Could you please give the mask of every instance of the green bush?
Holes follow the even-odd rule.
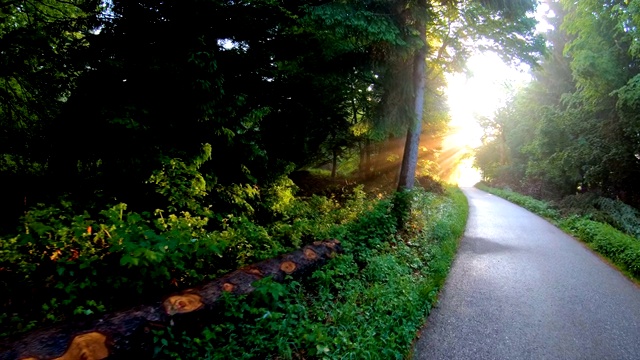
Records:
[[[607,198],[599,197],[596,204],[601,212],[605,214],[605,221],[616,228],[640,240],[640,212],[632,207],[619,200],[615,200]]]
[[[276,359],[310,358],[343,359],[403,359],[408,357],[412,342],[425,319],[447,274],[465,225],[468,210],[465,196],[458,190],[449,190],[445,196],[438,196],[419,189],[407,193],[412,200],[405,231],[397,232],[392,202],[387,200],[366,202],[368,210],[361,216],[333,229],[330,233],[339,237],[347,250],[346,254],[336,257],[305,281],[292,281],[285,285],[271,284],[266,280],[262,291],[242,299],[232,298],[227,299],[225,315],[218,323],[203,330],[178,332],[173,328],[157,334],[156,358],[245,359],[253,358]]]
[[[2,295],[0,302],[5,314],[0,315],[0,336],[19,333],[34,327],[115,310],[147,301],[154,301],[166,294],[216,277],[240,267],[296,249],[304,243],[329,237],[333,229],[356,218],[367,208],[361,188],[356,189],[343,204],[325,197],[315,197],[305,200],[282,197],[283,185],[277,184],[280,188],[266,191],[263,196],[269,200],[264,204],[272,209],[271,222],[262,226],[251,215],[195,216],[187,212],[173,213],[158,210],[154,213],[129,211],[124,203],[102,211],[97,217],[87,214],[75,215],[70,203],[63,202],[58,206],[42,206],[30,210],[24,218],[24,230],[19,234],[0,238],[0,291]],[[279,203],[273,197],[281,197]]]
[[[89,315],[115,309],[159,296],[175,289],[177,285],[202,282],[215,269],[210,262],[203,262],[204,257],[221,258],[232,240],[221,233],[211,233],[204,230],[207,218],[194,217],[187,213],[164,215],[161,211],[154,215],[126,211],[126,205],[121,204],[101,212],[100,217],[92,218],[87,214],[73,216],[70,207],[63,203],[61,207],[44,207],[29,211],[24,219],[25,229],[23,233],[0,241],[0,267],[4,276],[0,286],[3,307],[8,315],[0,320],[0,334],[30,329],[35,323],[43,324],[68,319],[73,315]]]
[[[282,203],[277,200],[290,186],[281,182],[277,187],[259,194],[265,204],[252,214],[205,217],[183,213],[139,213],[128,211],[124,203],[107,209],[98,216],[75,215],[69,204],[31,209],[24,219],[25,229],[19,234],[0,240],[0,264],[3,313],[0,317],[0,333],[8,335],[74,318],[79,319],[148,301],[155,301],[164,294],[211,279],[240,266],[289,251],[313,240],[332,237],[340,239],[346,251],[304,280],[281,284],[265,279],[255,284],[256,290],[249,296],[225,296],[222,313],[207,327],[180,328],[180,324],[155,332],[155,359],[235,359],[258,358],[402,359],[407,357],[416,333],[422,325],[444,281],[465,225],[467,210],[466,198],[457,188],[439,196],[419,188],[403,194],[408,206],[402,230],[398,229],[398,216],[392,200],[367,199],[360,187],[345,201],[315,196],[305,199],[284,197]],[[269,222],[260,225],[259,218],[270,218]]]
[[[640,279],[640,241],[636,238],[623,233],[614,228],[610,225],[579,217],[571,217],[564,220],[560,223],[561,227],[578,237],[589,245],[594,250],[608,258],[637,279]]]
[[[586,217],[599,222],[607,223],[619,230],[640,239],[640,214],[638,210],[626,204],[619,200],[615,200],[598,196],[595,194],[588,193],[584,194],[578,194],[565,197],[557,205],[565,216],[577,215]]]
[[[554,220],[560,219],[560,214],[557,209],[554,209],[551,204],[547,203],[547,202],[514,192],[508,189],[498,189],[489,187],[482,183],[480,183],[475,186],[480,189],[501,197],[525,208],[541,216]]]

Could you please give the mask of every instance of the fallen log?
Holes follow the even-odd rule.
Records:
[[[187,325],[192,321],[201,321],[215,315],[224,293],[239,295],[251,293],[254,289],[252,285],[255,281],[271,276],[274,281],[282,282],[287,275],[298,277],[316,268],[341,251],[340,243],[337,239],[315,242],[291,253],[257,263],[237,270],[201,286],[183,290],[151,305],[143,305],[127,310],[104,315],[92,321],[59,325],[48,329],[34,331],[18,339],[0,345],[0,360],[97,360],[111,358],[140,358],[140,352],[153,346],[152,329],[165,327],[176,322]]]

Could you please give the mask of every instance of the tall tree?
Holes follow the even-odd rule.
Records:
[[[51,151],[48,134],[55,125],[55,120],[76,86],[76,81],[87,69],[88,44],[93,33],[99,26],[99,18],[101,11],[101,0],[36,0],[32,1],[1,1],[0,6],[0,92],[0,180],[4,186],[0,190],[0,203],[4,204],[0,210],[0,228],[5,225],[11,227],[15,218],[25,210],[25,205],[35,204],[49,190],[45,176]]]
[[[520,153],[506,173],[516,175],[509,179],[502,175],[496,177],[526,191],[551,198],[559,198],[580,191],[588,191],[636,204],[640,203],[640,198],[634,182],[640,172],[636,119],[638,94],[636,85],[639,69],[634,48],[637,25],[633,3],[621,1],[590,0],[577,2],[566,1],[549,3],[556,16],[552,17],[554,28],[547,36],[552,46],[551,55],[543,64],[542,71],[538,72],[533,83],[516,97],[521,99],[508,105],[513,114],[508,121],[514,124],[526,124],[532,137],[517,137],[516,127],[507,130],[506,136],[511,153]],[[527,169],[518,173],[515,169]]]
[[[413,188],[418,157],[419,146],[423,115],[427,62],[426,64],[427,53],[426,20],[428,7],[427,9],[427,0],[419,0],[415,6],[416,17],[414,21],[415,30],[419,35],[419,43],[412,60],[413,73],[412,92],[412,98],[414,106],[413,113],[409,122],[398,184],[398,190],[408,189]]]
[[[534,34],[535,19],[530,15],[535,6],[535,2],[526,0],[512,2],[494,1],[482,1],[420,2],[412,5],[413,17],[406,24],[418,38],[414,42],[412,67],[414,79],[409,98],[412,99],[414,112],[409,116],[407,135],[398,185],[399,190],[413,187],[422,121],[424,114],[424,99],[425,79],[428,65],[426,61],[429,51],[435,51],[427,45],[427,18],[433,23],[439,8],[445,7],[445,13],[457,15],[456,19],[451,19],[446,33],[441,35],[441,46],[437,49],[436,61],[442,62],[445,51],[452,56],[450,66],[454,66],[475,48],[467,43],[472,40],[478,41],[477,49],[491,49],[499,51],[504,57],[514,61],[524,61],[534,64],[542,48],[541,39]]]

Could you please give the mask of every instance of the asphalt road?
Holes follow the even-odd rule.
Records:
[[[640,288],[605,263],[580,243],[538,216],[505,200],[473,188],[463,189],[469,200],[470,212],[466,232],[437,306],[433,310],[414,348],[414,359],[615,359],[640,359]]]

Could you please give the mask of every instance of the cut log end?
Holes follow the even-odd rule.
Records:
[[[305,248],[304,251],[304,257],[309,260],[314,260],[318,258],[318,256],[316,252],[313,249],[309,248]]]
[[[203,306],[201,296],[193,293],[185,293],[177,295],[171,296],[164,301],[163,304],[166,313],[170,315],[174,315],[180,313],[186,313],[191,312],[197,310]]]
[[[256,276],[262,278],[264,275],[262,271],[256,268],[251,267],[247,269],[246,270],[247,274],[248,273]]]
[[[330,239],[332,240],[325,241],[324,244],[331,249],[336,250],[336,247],[341,244],[339,240],[335,239]]]
[[[106,359],[109,355],[109,351],[106,344],[107,338],[104,334],[97,332],[90,332],[74,337],[66,352],[61,356],[52,360],[99,360]],[[29,357],[27,358],[22,358],[19,360],[40,360],[35,357]]]
[[[280,266],[280,270],[281,270],[287,274],[290,274],[294,272],[297,267],[295,263],[291,261],[284,261]]]
[[[85,334],[79,335],[74,338],[66,352],[62,356],[53,360],[99,360],[107,358],[110,354],[106,345],[107,338],[104,334],[97,332],[91,332]]]

